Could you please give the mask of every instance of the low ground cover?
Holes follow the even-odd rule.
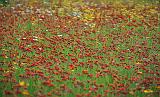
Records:
[[[17,4],[13,7],[1,7],[0,13],[1,15],[0,19],[1,23],[0,28],[0,40],[1,38],[0,51],[0,96],[3,97],[31,97],[89,97],[116,97],[114,96],[123,97],[158,97],[160,94],[160,56],[159,58],[160,50],[160,41],[159,14],[158,2],[154,4],[150,3],[144,3],[140,4],[133,2],[126,3],[124,2],[109,3],[79,2],[69,3],[60,2],[53,6],[49,5],[50,3],[41,4],[43,2],[37,2],[32,2],[24,5],[22,4]]]

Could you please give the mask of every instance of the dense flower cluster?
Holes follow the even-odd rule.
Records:
[[[160,93],[160,63],[159,54],[160,38],[158,6],[149,4],[140,5],[135,3],[132,4],[120,3],[93,4],[88,2],[84,2],[79,4],[75,3],[63,7],[60,1],[57,7],[49,8],[45,6],[47,9],[41,7],[41,2],[32,2],[25,6],[19,4],[9,9],[1,7],[0,12],[0,40],[1,38],[0,51],[0,96],[18,96],[23,97],[27,96],[40,97],[100,97],[137,97],[135,96],[141,97],[158,96]]]

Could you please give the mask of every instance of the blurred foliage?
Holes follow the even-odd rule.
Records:
[[[7,0],[0,0],[0,4],[3,6],[7,6],[9,3],[9,1]]]

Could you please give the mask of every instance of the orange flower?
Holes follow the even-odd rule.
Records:
[[[154,91],[150,89],[147,89],[142,91],[145,93],[152,93]]]
[[[160,89],[160,86],[155,87],[158,89]]]
[[[84,74],[88,74],[88,70],[83,70],[82,73]]]

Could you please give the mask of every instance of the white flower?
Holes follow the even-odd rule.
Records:
[[[39,48],[39,50],[42,50],[42,48]]]
[[[59,35],[57,36],[62,37],[64,35]]]
[[[39,37],[36,36],[32,36],[37,39]]]
[[[26,40],[26,38],[21,38],[24,40]]]
[[[38,41],[38,39],[33,39],[34,41]]]

